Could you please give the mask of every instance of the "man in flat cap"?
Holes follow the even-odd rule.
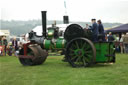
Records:
[[[91,27],[93,34],[92,40],[95,42],[99,41],[98,40],[98,26],[96,22],[96,19],[92,19],[91,22],[92,20],[92,29]]]

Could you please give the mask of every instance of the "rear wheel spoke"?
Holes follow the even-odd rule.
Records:
[[[88,64],[90,60],[89,61],[87,57],[83,57],[84,61],[85,60]]]
[[[78,49],[79,49],[79,46],[77,41],[75,42]]]
[[[87,56],[90,61],[93,57],[93,56],[88,54]]]
[[[84,57],[83,56],[83,61],[84,67],[86,64]]]
[[[72,57],[71,60],[73,60],[79,56],[76,55]]]
[[[85,54],[92,54],[92,51],[85,51]]]
[[[76,49],[77,49],[76,45],[73,43],[71,47],[71,48]]]
[[[81,57],[78,57],[76,61],[77,63],[79,61]]]
[[[69,50],[73,52],[74,52],[74,50],[70,48]]]
[[[84,43],[82,47],[82,49],[86,48],[86,43]]]

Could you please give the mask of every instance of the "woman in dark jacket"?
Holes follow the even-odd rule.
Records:
[[[99,40],[101,39],[102,41],[106,41],[105,38],[104,28],[102,24],[101,20],[99,20],[97,21],[99,34],[100,35],[100,39]]]
[[[12,42],[12,46],[14,47],[15,51],[18,50],[18,42],[15,37]]]

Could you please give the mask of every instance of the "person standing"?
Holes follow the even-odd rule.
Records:
[[[128,32],[127,34],[123,36],[123,40],[124,48],[124,53],[128,53]]]
[[[2,37],[0,37],[0,55],[3,55],[3,46]]]
[[[109,42],[113,42],[115,40],[114,37],[111,32],[109,32],[108,41]]]
[[[96,19],[92,19],[91,22],[92,20],[92,27],[91,27],[93,35],[92,40],[95,42],[99,41],[98,40],[98,26],[96,22]]]
[[[0,42],[1,47],[2,45],[3,51],[3,55],[6,56],[6,51],[8,42],[7,41],[6,36],[3,36]]]
[[[18,49],[18,40],[17,42],[16,37],[14,37],[12,41],[12,45],[14,49],[14,54]]]
[[[106,41],[105,38],[104,28],[102,23],[101,20],[99,20],[97,21],[98,27],[99,35],[101,35],[99,41],[101,38],[102,41]]]
[[[124,49],[123,38],[124,34],[123,33],[120,39],[120,49],[121,53],[124,53]]]
[[[5,55],[6,56],[7,47],[8,43],[5,35],[3,38],[4,49]]]

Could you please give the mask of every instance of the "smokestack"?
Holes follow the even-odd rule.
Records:
[[[41,11],[42,15],[42,30],[43,32],[42,33],[45,38],[46,38],[46,30],[47,26],[46,28],[47,23],[46,18],[46,12],[48,11]]]
[[[69,17],[67,16],[63,16],[63,23],[65,24],[69,24]]]

